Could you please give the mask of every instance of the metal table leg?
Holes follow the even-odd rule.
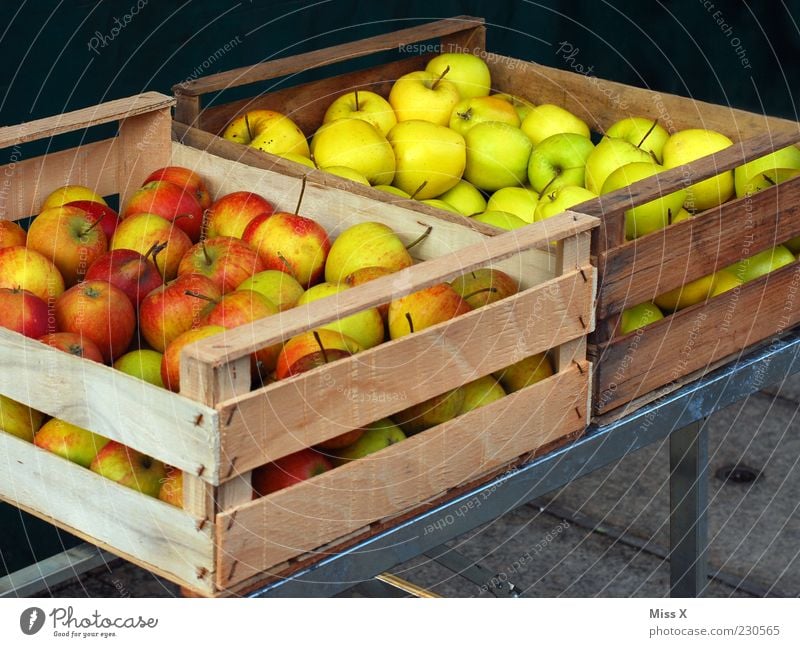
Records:
[[[670,434],[670,575],[671,597],[699,597],[707,586],[707,542],[708,470],[708,435],[704,425],[705,420],[700,420]]]

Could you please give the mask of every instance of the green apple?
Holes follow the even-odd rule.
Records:
[[[441,74],[427,71],[417,71],[406,74],[397,79],[391,88],[388,100],[394,110],[398,122],[422,120],[441,126],[448,126],[453,109],[461,99],[457,86],[445,77],[450,73],[443,70]]]
[[[33,409],[24,404],[11,399],[0,394],[0,430],[30,442],[33,441],[34,435],[41,427],[45,416],[43,413]]]
[[[517,282],[509,275],[503,271],[491,268],[479,268],[454,279],[451,284],[454,289],[473,309],[487,305],[517,293],[519,289]]]
[[[494,192],[490,197],[487,203],[486,211],[503,211],[514,215],[526,222],[533,223],[535,209],[539,201],[539,194],[528,187],[505,187]]]
[[[751,195],[760,191],[789,180],[800,175],[800,169],[778,168],[766,170],[750,178],[746,181],[742,181],[740,188],[737,188],[737,197],[741,197],[745,195]],[[734,173],[735,179],[738,169],[735,169]],[[739,196],[738,191],[741,189],[743,193]]]
[[[627,334],[633,331],[638,330],[664,318],[664,316],[660,309],[653,303],[646,302],[623,311],[620,322],[620,329],[622,334]]]
[[[336,321],[325,324],[320,328],[336,331],[354,340],[364,349],[371,348],[381,343],[384,339],[384,329],[383,320],[376,308],[370,308]],[[338,294],[350,288],[346,283],[333,283],[323,282],[311,287],[300,296],[297,305],[303,305],[324,298]]]
[[[613,171],[627,164],[634,162],[654,162],[653,158],[646,152],[625,140],[617,138],[603,138],[587,158],[585,172],[585,188],[596,194],[600,193],[607,178]]]
[[[393,415],[395,421],[409,437],[425,430],[446,422],[454,418],[460,414],[464,403],[465,396],[463,387],[459,387],[424,401]]]
[[[530,223],[525,221],[511,213],[494,210],[484,212],[470,217],[476,221],[506,230],[511,230],[523,227]]]
[[[505,93],[491,95],[492,97],[504,100],[510,103],[517,113],[518,116],[521,123],[529,113],[535,106],[533,103],[524,98],[518,96]]]
[[[374,126],[360,119],[350,118],[343,118],[323,124],[314,135],[311,142],[311,152],[317,165],[321,168],[339,166],[351,168],[364,176],[370,184],[391,184],[395,171],[395,160],[393,151],[388,141]]]
[[[320,170],[365,185],[369,186],[371,184],[363,174],[349,167],[343,166],[330,166],[328,167],[320,167]]]
[[[237,286],[236,290],[253,290],[260,293],[265,297],[281,311],[293,308],[304,291],[302,285],[290,274],[277,270],[265,270],[249,277]]]
[[[491,84],[491,77],[489,69],[485,61],[479,57],[465,52],[452,52],[441,54],[430,60],[426,66],[426,71],[437,77],[445,75],[448,80],[455,85],[461,98],[468,98],[484,96],[488,95]]]
[[[714,286],[710,296],[713,297],[738,287],[742,285],[742,281],[734,273],[727,269],[719,270],[715,275]]]
[[[467,216],[482,212],[486,210],[487,204],[486,200],[481,192],[473,185],[465,180],[460,180],[456,185],[437,198],[447,203],[457,211],[463,215]]]
[[[377,93],[365,90],[356,90],[342,95],[333,101],[328,108],[323,118],[323,124],[344,117],[361,119],[369,123],[385,136],[388,132],[397,122],[394,111],[388,101]]]
[[[704,301],[708,299],[714,287],[715,275],[711,274],[700,278],[660,295],[654,299],[655,304],[664,312],[672,312],[677,311]]]
[[[516,111],[509,102],[493,97],[484,96],[461,100],[453,109],[449,122],[449,127],[463,135],[476,124],[489,121],[501,121],[519,128],[521,122]]]
[[[527,174],[531,187],[536,191],[540,193],[557,189],[563,186],[571,185],[583,187],[585,183],[585,167],[587,159],[595,146],[587,136],[571,133],[558,133],[543,140],[535,147],[530,156],[527,169]]]
[[[665,144],[663,150],[663,166],[668,169],[680,166],[725,149],[733,145],[732,141],[723,134],[711,130],[701,129],[688,129],[672,134]],[[734,194],[734,171],[727,171],[688,187],[685,205],[688,210],[696,213],[722,204]]]
[[[413,265],[413,260],[405,245],[390,227],[381,223],[371,222],[362,222],[348,228],[335,239],[328,254],[325,266],[325,280],[330,283],[340,283],[348,276],[361,268],[370,267],[384,267],[393,272]]]
[[[420,200],[421,203],[455,214],[462,215],[457,209],[448,203],[442,200],[434,198],[429,199]]]
[[[82,428],[59,419],[53,418],[43,425],[36,434],[34,438],[34,444],[41,448],[82,466],[88,468],[99,452],[109,443],[109,439]]]
[[[513,393],[547,378],[554,374],[552,363],[545,353],[539,353],[523,359],[493,374],[501,383],[507,393]]]
[[[746,283],[762,276],[782,267],[792,263],[796,260],[794,255],[784,245],[779,245],[774,248],[768,249],[753,255],[738,262],[730,266],[727,270],[734,274],[742,283]]]
[[[672,214],[676,214],[681,210],[686,197],[686,190],[681,189],[674,192],[630,209],[625,212],[625,232],[627,240],[632,240],[661,229],[669,225]],[[652,162],[635,162],[624,165],[612,172],[603,184],[601,194],[605,194],[628,187],[634,183],[662,172],[665,168]]]
[[[595,199],[597,195],[590,191],[581,187],[571,186],[566,186],[542,196],[536,208],[534,215],[534,221],[540,221],[552,217],[576,206],[584,202]]]
[[[493,376],[489,375],[478,379],[463,385],[464,399],[459,415],[466,413],[500,399],[507,394],[503,388]]]
[[[163,357],[162,353],[153,350],[145,349],[130,351],[117,359],[113,364],[114,368],[124,373],[131,375],[149,383],[163,388],[164,386],[161,376],[161,365]]]
[[[341,449],[336,450],[331,453],[331,458],[335,465],[341,465],[353,460],[361,459],[391,445],[406,439],[405,432],[388,418],[384,418],[363,427],[364,432],[356,442]]]
[[[685,208],[681,207],[678,211],[671,216],[670,224],[675,224],[682,221],[687,220],[692,216]]]
[[[412,120],[399,123],[388,133],[387,137],[396,157],[396,171],[393,184],[415,198],[420,199],[432,198],[442,194],[457,184],[464,172],[466,161],[466,147],[464,137],[447,127],[420,120]]]
[[[792,145],[764,156],[738,167],[734,171],[734,182],[736,196],[740,198],[749,193],[753,193],[774,183],[776,184],[797,174],[800,169],[800,149]],[[764,179],[765,174],[770,180]]]
[[[387,193],[397,196],[404,199],[410,199],[410,194],[392,185],[374,185],[373,188],[381,191]]]
[[[534,146],[538,146],[542,141],[553,135],[560,133],[576,133],[590,138],[590,130],[586,123],[565,109],[553,104],[541,104],[531,109],[521,123],[521,127]]]
[[[606,137],[623,139],[651,154],[660,165],[662,161],[663,147],[669,137],[669,132],[655,120],[641,117],[628,117],[614,123],[605,133]]]
[[[464,138],[466,145],[466,164],[463,177],[478,188],[488,191],[494,191],[504,187],[521,185],[527,179],[527,167],[532,148],[531,141],[520,128],[501,122],[486,122],[475,125],[467,132]]]
[[[278,156],[283,158],[303,165],[313,169],[317,168],[313,160],[306,156],[296,153],[287,153],[278,154]]]

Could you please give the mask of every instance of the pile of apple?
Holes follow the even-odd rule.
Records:
[[[412,265],[407,245],[387,225],[364,221],[345,230],[332,242],[320,223],[296,213],[280,212],[262,196],[242,190],[212,201],[203,179],[187,168],[168,167],[152,173],[117,215],[91,188],[64,186],[47,197],[27,232],[14,222],[0,220],[0,325],[63,351],[102,363],[163,388],[180,391],[180,351],[188,344],[345,290]],[[486,268],[341,319],[254,352],[251,363],[254,386],[286,378],[420,330],[516,293],[519,285],[508,275],[493,268]],[[526,358],[493,376],[486,376],[361,429],[354,430],[254,471],[254,495],[270,492],[344,462],[361,457],[553,374],[549,357],[541,354]],[[181,506],[183,473],[146,455],[60,419],[51,419],[23,404],[0,395],[0,428],[124,485]]]
[[[561,107],[551,104],[534,105],[526,99],[505,94],[491,94],[491,70],[481,58],[461,51],[435,56],[424,69],[397,78],[386,100],[374,92],[359,89],[339,96],[327,109],[321,126],[309,139],[288,116],[269,110],[255,110],[235,118],[223,133],[224,137],[406,198],[410,198],[505,229],[513,229],[554,215],[602,195],[734,145],[724,134],[705,129],[689,129],[671,134],[653,119],[632,116],[621,120],[593,139],[588,124]],[[631,240],[684,220],[735,197],[742,197],[788,179],[800,173],[800,149],[791,146],[632,209],[625,214],[626,239]],[[662,295],[650,303],[640,304],[625,312],[619,327],[624,334],[740,285],[791,262],[800,251],[799,237]]]

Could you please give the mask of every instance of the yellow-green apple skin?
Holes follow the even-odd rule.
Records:
[[[745,195],[750,195],[782,183],[800,175],[800,169],[776,168],[763,171],[753,176],[747,181],[742,183],[742,196],[738,195],[738,188],[737,191],[737,197],[741,197]]]
[[[305,166],[312,169],[316,169],[317,167],[313,160],[311,160],[309,156],[293,153],[282,153],[277,156],[297,163]]]
[[[46,257],[40,253],[22,246],[12,246],[0,249],[0,288],[20,289],[27,290],[48,303],[52,303],[65,291],[65,284],[62,275],[53,263]]]
[[[120,357],[113,364],[114,368],[122,372],[140,379],[156,386],[163,387],[164,386],[161,375],[161,366],[163,355],[155,350],[145,349],[131,351]]]
[[[107,206],[107,202],[98,194],[88,187],[80,185],[66,185],[52,191],[45,199],[40,209],[40,212],[47,209],[66,205],[71,202],[85,200],[98,203]]]
[[[371,348],[381,343],[384,339],[384,325],[380,314],[374,307],[326,324],[320,328],[336,331],[354,340],[364,349]],[[298,301],[298,305],[303,305],[324,298],[338,294],[350,288],[346,283],[332,283],[324,282],[311,287],[301,295]]]
[[[517,293],[519,289],[517,282],[509,275],[503,271],[491,268],[478,268],[451,281],[452,287],[473,309],[487,305]]]
[[[365,90],[358,90],[341,95],[330,104],[323,118],[323,124],[341,118],[355,118],[363,120],[369,123],[385,136],[397,122],[394,111],[388,101],[377,93]]]
[[[800,168],[800,149],[792,145],[759,158],[734,169],[735,196],[739,198],[765,187],[764,182],[769,185],[770,181],[777,183],[794,176]],[[767,175],[771,180],[764,180],[763,175]],[[774,171],[778,171],[777,178]]]
[[[516,127],[520,126],[520,120],[516,111],[509,102],[494,97],[484,96],[461,100],[454,108],[449,119],[449,127],[463,135],[471,128],[479,123],[490,121],[501,121]]]
[[[290,274],[277,270],[265,270],[249,277],[237,286],[236,290],[253,290],[260,293],[275,305],[281,311],[293,308],[297,303],[304,290],[301,284]]]
[[[398,197],[404,199],[410,199],[411,195],[399,188],[392,185],[374,185],[373,188],[381,191]]]
[[[534,222],[534,215],[536,207],[539,201],[539,193],[527,187],[505,187],[494,192],[490,197],[486,206],[486,211],[503,211],[514,215],[528,223]]]
[[[635,162],[646,162],[653,163],[653,159],[648,153],[623,139],[615,138],[603,138],[587,158],[585,170],[585,187],[594,193],[599,194],[608,176],[617,169],[627,164]]]
[[[547,193],[540,199],[534,214],[534,221],[540,221],[554,216],[587,201],[595,199],[598,196],[590,190],[574,186],[566,186],[556,191]]]
[[[462,215],[457,209],[448,203],[442,200],[434,198],[430,198],[432,199],[420,200],[421,203],[455,214]]]
[[[466,164],[463,177],[477,188],[491,192],[509,186],[520,186],[527,178],[527,168],[532,148],[531,141],[520,128],[501,122],[484,122],[473,127],[465,134],[466,152]]]
[[[494,377],[499,380],[504,389],[508,393],[513,393],[547,378],[554,374],[552,363],[545,353],[539,353],[522,359],[502,370],[493,373]]]
[[[623,311],[620,321],[620,329],[622,334],[627,334],[633,331],[638,330],[664,318],[664,316],[660,309],[653,303],[646,302]]]
[[[536,105],[524,98],[518,96],[505,93],[497,94],[490,95],[494,98],[501,99],[510,103],[517,113],[521,123],[529,113]]]
[[[473,220],[506,230],[511,230],[523,227],[530,223],[525,221],[511,213],[501,211],[493,210],[470,216]]]
[[[305,136],[299,128],[290,118],[283,114],[272,110],[253,110],[234,119],[223,132],[223,137],[228,140],[248,145],[268,153],[277,154],[292,153],[309,157],[309,148]]]
[[[155,262],[158,269],[165,281],[170,281],[176,277],[180,263],[186,252],[193,246],[190,237],[172,222],[154,214],[144,214],[140,213],[121,220],[115,231],[110,244],[110,250],[123,249],[131,249],[145,255],[151,249],[154,244],[166,244],[166,247],[155,256]]]
[[[365,177],[370,184],[391,184],[395,171],[395,158],[391,147],[385,136],[372,125],[360,119],[350,118],[342,118],[322,125],[313,136],[311,143],[311,152],[318,167],[322,169],[326,167],[343,166],[353,169]]]
[[[483,195],[476,187],[465,180],[460,180],[456,185],[437,198],[447,203],[463,215],[467,216],[486,211],[487,203]]]
[[[762,251],[740,261],[727,268],[730,271],[744,283],[751,281],[782,267],[790,264],[795,261],[795,256],[784,245],[779,245],[774,248]]]
[[[461,387],[464,394],[464,398],[463,403],[458,415],[466,413],[500,399],[506,395],[505,390],[493,376],[489,375],[470,382]]]
[[[734,289],[742,285],[742,280],[737,277],[734,273],[727,269],[719,270],[715,275],[714,286],[710,296],[713,297]]]
[[[401,121],[388,133],[387,138],[393,149],[396,160],[396,169],[393,184],[408,194],[418,199],[428,199],[440,195],[456,185],[463,175],[466,163],[466,146],[464,138],[456,132],[446,127],[420,120]]]
[[[110,441],[99,452],[90,465],[91,470],[121,485],[135,490],[152,497],[158,497],[163,482],[167,474],[166,467],[162,462],[155,459],[115,441]]]
[[[670,224],[675,224],[682,221],[687,220],[692,216],[685,208],[681,207],[677,212],[672,214]]]
[[[654,299],[655,304],[664,312],[674,312],[705,301],[710,295],[714,288],[715,275],[711,274],[698,279],[660,295]]]
[[[625,232],[627,240],[632,240],[661,229],[669,225],[672,214],[676,214],[681,210],[686,197],[686,189],[679,190],[625,211]],[[622,189],[665,170],[663,167],[652,162],[633,162],[617,169],[610,174],[603,185],[601,194],[605,194]]]
[[[370,186],[370,183],[363,174],[349,167],[343,166],[331,166],[329,167],[320,167],[320,170],[364,185]]]
[[[369,424],[363,427],[364,432],[355,443],[331,452],[331,459],[335,465],[341,465],[354,460],[361,459],[391,445],[406,439],[405,433],[391,419],[385,418]]]
[[[680,166],[725,149],[733,145],[732,141],[723,134],[711,130],[699,129],[688,129],[672,134],[665,144],[663,150],[663,166],[668,169]],[[696,213],[722,204],[734,195],[734,171],[727,171],[718,175],[687,187],[687,195],[685,206],[688,210]]]
[[[413,260],[403,242],[390,227],[381,223],[371,222],[363,222],[352,226],[341,233],[334,241],[328,254],[325,266],[325,280],[330,283],[340,283],[348,276],[359,269],[367,267],[383,267],[395,272],[413,264]]]
[[[44,418],[44,414],[10,398],[0,395],[0,430],[20,438],[29,442],[33,441],[34,435],[42,425]]]
[[[638,117],[628,117],[616,122],[606,130],[605,135],[611,138],[621,138],[653,155],[660,165],[663,160],[663,147],[670,135],[668,131],[658,122],[648,118]]]
[[[59,419],[53,418],[43,425],[36,434],[33,441],[35,445],[70,461],[88,468],[97,455],[110,440],[83,428]]]
[[[531,109],[521,123],[521,128],[532,142],[534,146],[538,146],[542,141],[551,136],[560,133],[576,133],[590,138],[590,130],[586,123],[565,109],[553,104],[541,104]]]
[[[397,79],[391,89],[388,99],[395,113],[398,122],[421,120],[447,127],[453,109],[461,99],[457,87],[446,78],[439,78],[439,75],[423,70],[406,74]]]
[[[462,409],[464,401],[464,391],[461,386],[410,407],[393,415],[393,419],[407,435],[411,436],[448,421],[459,415]]]
[[[470,53],[462,52],[451,52],[441,54],[430,60],[426,66],[426,70],[437,78],[446,72],[445,78],[455,85],[461,98],[465,99],[485,96],[489,94],[491,83],[491,75],[488,66],[483,59]]]
[[[388,312],[388,327],[391,340],[399,338],[451,319],[459,315],[473,310],[461,297],[449,283],[442,283],[391,301]]]
[[[585,181],[585,167],[587,159],[595,146],[587,136],[571,133],[558,133],[543,140],[534,148],[530,156],[527,169],[527,176],[532,188],[539,193],[553,190],[570,185],[584,187]]]

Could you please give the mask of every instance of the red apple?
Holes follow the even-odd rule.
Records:
[[[25,231],[20,225],[13,221],[0,219],[0,248],[19,246],[25,246],[27,235]]]
[[[134,305],[138,307],[144,297],[158,287],[164,283],[156,265],[137,251],[125,249],[117,249],[109,252],[97,259],[90,267],[86,274],[86,280],[105,280],[124,292]]]
[[[48,332],[50,313],[46,302],[29,291],[18,288],[0,288],[0,326],[13,330],[31,338],[38,339]]]
[[[80,465],[88,468],[100,450],[108,443],[109,439],[60,419],[52,418],[40,428],[34,437],[34,444],[39,447]]]
[[[94,280],[84,282],[69,289],[56,300],[55,307],[56,325],[60,331],[71,332],[83,335],[95,343],[102,354],[104,361],[108,363],[125,352],[132,341],[136,325],[135,310],[130,300],[123,291],[104,281]]]
[[[312,449],[305,449],[257,468],[252,473],[252,483],[255,496],[263,496],[290,486],[299,482],[304,481],[333,468],[332,464],[326,457]]]
[[[196,242],[200,239],[203,225],[203,210],[198,201],[192,193],[173,183],[164,181],[154,181],[146,184],[134,193],[125,208],[122,216],[123,220],[137,214],[145,213],[158,215],[169,221],[174,221],[176,225],[188,235],[192,242]]]
[[[166,469],[163,463],[153,458],[143,454],[116,441],[111,440],[98,453],[90,465],[91,470],[121,485],[138,491],[150,496],[157,497],[166,474]]]
[[[57,268],[50,260],[40,253],[25,247],[15,246],[0,249],[0,287],[13,288],[20,288],[31,292],[51,305],[64,292],[64,280]]]
[[[296,375],[341,358],[348,357],[362,350],[356,341],[338,332],[326,329],[319,329],[315,331],[308,331],[291,338],[283,347],[278,357],[275,374],[278,380]]]
[[[175,392],[180,392],[180,354],[184,347],[205,338],[224,332],[226,328],[216,325],[206,325],[195,329],[186,331],[170,342],[165,351],[162,360],[161,370],[162,380],[165,387]]]
[[[183,473],[180,469],[170,466],[166,466],[166,473],[161,485],[158,496],[159,499],[176,507],[183,508]]]
[[[391,269],[379,266],[368,266],[357,270],[347,276],[344,281],[349,287],[354,287],[370,281],[394,273]],[[387,321],[389,304],[385,303],[376,307],[384,321]]]
[[[389,306],[388,317],[388,324],[391,340],[413,333],[471,311],[472,307],[462,298],[450,284],[442,283],[392,301]]]
[[[202,178],[196,173],[188,168],[175,166],[169,166],[157,170],[151,173],[146,179],[143,185],[155,181],[167,181],[179,186],[193,195],[204,210],[208,208],[211,204],[211,199],[210,194],[206,185]]]
[[[208,238],[220,236],[229,236],[241,238],[246,227],[254,217],[264,214],[268,215],[273,213],[274,207],[265,199],[254,193],[243,191],[238,191],[224,196],[213,203],[206,213],[206,234]]]
[[[231,237],[216,237],[196,244],[183,256],[178,269],[178,274],[199,273],[211,278],[218,286],[222,290],[223,294],[234,290],[246,279],[256,273],[266,269],[263,262],[253,247],[239,239]]]
[[[99,226],[103,231],[108,241],[112,238],[119,221],[119,216],[115,211],[106,205],[90,200],[76,200],[65,205],[79,208],[85,211],[92,223],[100,221]]]
[[[517,282],[509,275],[503,271],[491,268],[480,268],[454,279],[451,283],[456,292],[473,308],[478,308],[490,304],[517,293],[519,289]]]
[[[121,221],[110,244],[110,250],[125,249],[135,250],[145,257],[155,244],[161,250],[153,254],[153,259],[164,280],[171,280],[176,277],[180,260],[192,245],[188,235],[171,222],[155,214],[138,214]]]
[[[100,363],[104,361],[102,354],[96,344],[87,338],[75,333],[67,332],[56,332],[42,336],[39,340],[49,346],[70,354],[88,359]]]
[[[294,214],[279,212],[272,214],[262,214],[252,219],[245,229],[242,238],[256,249],[265,263],[265,269],[274,269],[287,272],[306,288],[320,281],[324,272],[326,259],[331,246],[327,233],[323,227],[311,219]]]

